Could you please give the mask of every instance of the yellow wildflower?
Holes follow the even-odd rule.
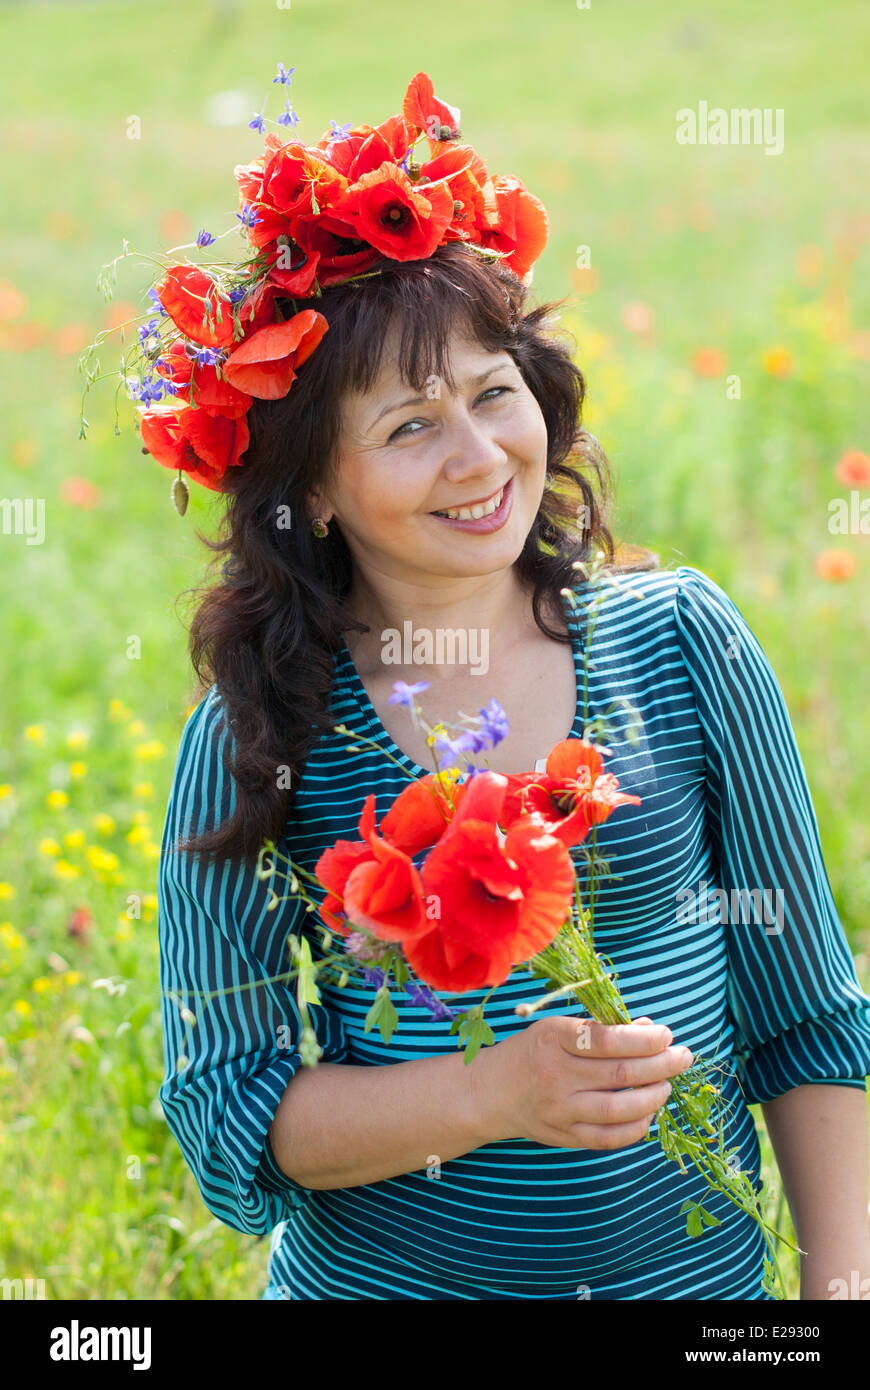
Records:
[[[77,760],[69,764],[69,771],[70,777],[74,780],[80,780],[86,776],[87,772],[87,765],[84,761]]]
[[[16,889],[10,882],[0,881],[0,900],[10,899],[16,895]]]
[[[68,848],[79,848],[85,842],[84,830],[78,829],[65,833],[63,837],[64,843]]]
[[[17,932],[8,920],[0,924],[0,939],[9,950],[22,949],[25,943],[23,937]]]
[[[68,732],[66,741],[69,748],[73,750],[80,750],[87,746],[89,740],[89,736],[87,732],[79,729]]]
[[[4,784],[0,784],[0,801],[11,797],[13,790],[11,784]]]
[[[154,797],[154,786],[149,782],[141,782],[133,784],[133,795],[138,799],[149,799]]]
[[[132,715],[132,711],[120,699],[114,698],[109,702],[108,710],[110,719],[116,722],[130,719]]]
[[[26,739],[34,743],[43,744],[45,740],[45,730],[43,725],[37,724],[26,726],[24,731],[24,735]]]
[[[79,877],[81,873],[80,869],[75,865],[64,859],[58,859],[54,865],[54,870],[59,877],[66,879],[73,879]]]
[[[163,756],[166,750],[163,744],[158,739],[153,739],[136,746],[135,750],[136,756],[143,760],[152,760]]]
[[[765,371],[771,375],[783,379],[791,375],[793,368],[793,357],[789,349],[782,346],[776,346],[763,353],[763,363]]]
[[[117,855],[97,845],[87,847],[86,857],[91,867],[98,871],[112,871],[117,869],[120,862]]]
[[[143,847],[143,851],[147,857],[155,859],[159,858],[160,852],[160,845],[154,842],[150,842]]]
[[[147,827],[142,825],[135,825],[127,832],[126,839],[131,844],[136,844],[149,839],[149,831]]]
[[[144,722],[139,719],[134,719],[128,725],[128,732],[135,737],[142,737],[147,732],[147,728]]]
[[[57,857],[60,853],[60,845],[54,839],[48,838],[44,838],[39,841],[38,848],[41,853],[50,857]]]
[[[133,813],[132,820],[133,824],[138,825],[148,824],[150,820],[150,812],[146,809],[140,809]]]
[[[133,934],[132,924],[123,916],[119,918],[117,927],[114,934],[116,941],[121,942],[125,942],[133,938]]]
[[[32,1013],[32,1007],[28,1001],[24,1000],[16,1000],[13,1006],[13,1011],[22,1016],[22,1017],[27,1016]]]
[[[70,986],[73,986],[80,983],[82,977],[80,972],[76,970],[71,970],[64,973],[63,978],[64,983]]]
[[[46,993],[51,988],[52,982],[48,977],[43,976],[35,979],[32,983],[32,988],[35,993],[40,994]]]
[[[47,794],[46,803],[49,809],[61,809],[65,807],[69,804],[69,796],[65,791],[58,789],[54,789]]]
[[[116,829],[116,823],[112,816],[106,813],[98,813],[93,818],[93,824],[99,833],[105,835],[112,835]]]

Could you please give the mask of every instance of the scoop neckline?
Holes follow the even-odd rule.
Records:
[[[338,658],[360,713],[368,725],[366,736],[381,745],[400,762],[415,779],[432,775],[431,770],[418,764],[395,743],[376,712],[345,641],[344,634],[340,632]],[[562,596],[565,621],[571,635],[575,678],[575,713],[571,729],[565,737],[583,736],[584,716],[582,705],[584,673],[582,656],[584,627],[578,614],[567,599]],[[585,587],[589,581],[583,581],[574,588]]]

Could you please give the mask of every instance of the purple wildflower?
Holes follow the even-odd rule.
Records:
[[[383,985],[384,975],[382,970],[378,969],[363,968],[363,976],[365,985],[370,985],[376,989],[380,989]]]
[[[255,212],[249,203],[245,202],[241,212],[236,214],[237,218],[245,228],[249,228],[262,220]]]
[[[157,331],[159,327],[159,318],[153,318],[145,324],[140,326],[138,330],[138,338],[140,345],[144,348],[149,341],[153,339],[159,342],[157,335]]]
[[[206,229],[201,229],[196,238],[196,243],[198,247],[206,247],[214,243],[216,238],[210,234]]]
[[[491,743],[493,747],[505,737],[509,731],[509,721],[503,708],[493,696],[485,708],[479,710],[481,721],[480,734]]]
[[[256,131],[259,133],[264,133],[264,122],[263,113],[254,113],[253,119],[248,124],[248,128]]]
[[[347,124],[342,126],[331,120],[330,125],[329,139],[333,142],[346,141],[349,137],[349,133],[352,128],[352,122],[348,122]]]
[[[428,1010],[436,1021],[453,1020],[456,1015],[441,1002],[426,985],[410,981],[405,984],[405,989],[414,1005]]]
[[[476,732],[471,731],[460,734],[458,738],[452,739],[442,734],[437,735],[434,742],[434,749],[439,758],[442,769],[446,768],[457,762],[467,754],[479,751],[478,744],[479,740]]]
[[[226,360],[226,353],[219,350],[203,347],[197,347],[190,343],[187,348],[187,355],[201,366],[217,366]]]
[[[148,291],[147,296],[150,300],[155,310],[162,316],[167,316],[167,312],[162,305],[156,290],[152,288]]]
[[[277,65],[278,75],[272,79],[273,83],[279,83],[283,85],[288,84],[292,81],[292,75],[295,71],[295,67],[290,68],[289,70],[285,69],[284,64],[280,61]]]
[[[430,687],[428,682],[420,682],[410,685],[402,681],[395,681],[393,687],[393,691],[387,702],[391,704],[395,703],[411,709],[414,695]]]
[[[295,126],[299,124],[300,118],[293,110],[292,106],[288,101],[283,112],[278,116],[277,120],[278,124],[295,128]]]

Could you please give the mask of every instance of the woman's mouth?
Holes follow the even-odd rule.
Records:
[[[429,513],[453,528],[477,533],[494,531],[504,525],[510,513],[512,502],[512,477],[499,492],[485,502],[473,506]]]

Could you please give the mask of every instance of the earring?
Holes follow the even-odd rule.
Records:
[[[325,538],[328,534],[328,525],[319,516],[313,519],[311,528],[314,535],[319,538]]]

